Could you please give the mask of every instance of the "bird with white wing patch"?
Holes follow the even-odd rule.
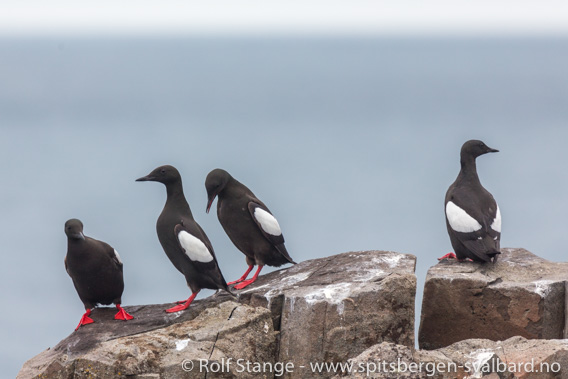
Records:
[[[188,203],[184,196],[181,176],[176,168],[168,164],[157,168],[145,177],[137,179],[137,181],[154,181],[162,183],[166,186],[167,198],[164,208],[158,219],[156,227],[159,240],[166,254],[172,263],[185,277],[186,281],[192,292],[191,296],[187,300],[179,302],[177,306],[167,309],[168,313],[176,312],[187,309],[201,289],[205,288],[214,290],[221,289],[232,295],[221,272],[211,244],[205,233],[193,217]]]
[[[264,265],[279,267],[287,263],[296,264],[287,252],[279,223],[263,202],[258,199],[247,187],[235,179],[227,171],[220,169],[215,169],[208,174],[205,184],[208,195],[208,201],[206,212],[208,213],[215,198],[218,197],[217,206],[217,213],[219,221],[227,234],[236,247],[245,255],[248,268],[242,277],[235,281],[228,283],[228,285],[236,284],[234,289],[242,289],[254,282],[257,278]],[[251,279],[246,280],[248,275],[256,264],[259,267]]]
[[[460,155],[461,168],[457,178],[447,191],[445,199],[445,207],[446,223],[451,243],[455,252],[447,254],[439,259],[456,258],[460,261],[467,259],[479,262],[496,262],[498,254],[500,253],[501,219],[500,210],[493,196],[482,186],[477,173],[476,164],[476,158],[481,155],[499,151],[488,147],[483,141],[471,140],[463,144]]]

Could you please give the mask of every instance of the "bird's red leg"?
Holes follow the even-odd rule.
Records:
[[[123,320],[125,321],[133,319],[134,317],[127,313],[120,305],[121,304],[116,304],[116,308],[118,309],[118,312],[115,314],[114,319],[119,320]]]
[[[75,331],[79,329],[82,325],[91,324],[89,323],[94,323],[94,320],[89,317],[89,316],[91,313],[91,309],[87,309],[85,313],[83,315],[78,325],[75,329]]]
[[[457,260],[459,262],[473,262],[473,260],[469,258],[462,259],[458,259],[457,258],[457,256],[452,252],[453,253],[449,253],[440,258],[437,259],[439,260],[448,259],[457,259]]]
[[[457,259],[456,255],[452,252],[450,253],[449,253],[445,255],[440,258],[438,258],[438,260],[449,259]]]
[[[243,281],[237,284],[234,288],[238,290],[242,289],[249,285],[255,281],[256,281],[260,272],[263,267],[264,266],[259,265],[257,270],[252,278],[248,280]]]
[[[227,286],[244,281],[252,270],[254,266],[253,265],[249,265],[248,268],[242,277],[234,281],[227,283]]]
[[[171,308],[166,310],[167,313],[172,313],[187,309],[192,302],[195,298],[199,292],[201,290],[197,290],[199,291],[194,292],[184,303]]]

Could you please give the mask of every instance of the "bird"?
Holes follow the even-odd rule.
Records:
[[[230,285],[235,284],[234,288],[238,290],[242,289],[256,281],[261,270],[266,265],[278,267],[286,263],[296,264],[290,256],[286,249],[283,236],[278,222],[264,203],[256,197],[251,190],[231,176],[227,171],[220,169],[214,169],[207,175],[205,183],[208,196],[206,211],[208,213],[215,198],[218,197],[217,206],[217,214],[220,223],[234,245],[245,255],[248,268],[242,277],[226,284]],[[252,279],[246,280],[255,265],[259,266]]]
[[[124,289],[123,272],[123,264],[117,251],[106,243],[84,235],[83,230],[83,223],[77,219],[71,219],[65,222],[65,231],[68,241],[67,255],[64,260],[65,268],[72,280],[76,290],[86,310],[75,330],[84,325],[95,322],[90,316],[91,310],[99,304],[104,305],[115,304],[118,311],[113,318],[126,321],[134,318],[121,307],[121,297]]]
[[[178,305],[166,310],[169,313],[176,312],[187,309],[200,291],[204,288],[216,290],[223,290],[234,296],[230,291],[222,274],[211,243],[204,231],[194,219],[188,203],[184,195],[181,176],[178,170],[170,165],[165,165],[156,168],[146,176],[136,179],[137,182],[150,181],[163,183],[166,187],[167,199],[164,207],[157,221],[156,226],[158,238],[163,249],[175,268],[184,275],[187,283],[192,292],[191,296],[185,301],[178,302]]]
[[[439,259],[450,258],[455,258],[461,261],[469,259],[476,262],[491,262],[495,263],[500,252],[501,222],[501,215],[499,207],[494,198],[481,184],[476,167],[476,158],[484,154],[500,151],[489,147],[483,142],[479,140],[469,140],[462,145],[460,156],[461,169],[456,179],[447,191],[445,198],[445,208],[446,224],[452,246],[455,252],[447,254]]]

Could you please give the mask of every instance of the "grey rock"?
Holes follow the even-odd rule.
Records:
[[[414,346],[414,306],[416,286],[415,268],[416,258],[412,255],[381,251],[348,252],[327,258],[308,261],[261,277],[255,284],[240,293],[240,301],[251,305],[267,307],[273,313],[275,329],[280,331],[280,341],[277,361],[294,363],[296,367],[303,366],[296,374],[300,377],[318,376],[310,369],[310,362],[343,362],[376,344],[385,341],[407,346]]]
[[[351,359],[347,362],[350,368],[340,373],[334,373],[336,378],[340,378],[344,376],[357,379],[362,379],[371,377],[376,378],[394,379],[397,378],[420,378],[425,377],[418,369],[413,357],[413,348],[408,346],[398,345],[391,342],[384,342],[369,348],[356,357]]]
[[[504,341],[493,341],[485,339],[472,339],[459,342],[437,350],[413,350],[412,348],[391,343],[382,343],[368,349],[358,356],[350,360],[353,370],[335,376],[334,378],[346,377],[360,379],[372,377],[378,379],[411,378],[435,378],[439,379],[462,378],[491,378],[498,379],[528,378],[535,379],[568,378],[568,340],[529,340],[522,337],[514,337]]]
[[[60,379],[89,377],[104,378],[130,377],[135,378],[271,378],[276,375],[291,378],[326,377],[330,375],[312,370],[310,363],[344,362],[374,345],[385,341],[409,347],[414,346],[414,304],[416,285],[414,256],[390,252],[368,251],[346,253],[326,258],[308,261],[262,276],[254,284],[239,292],[239,304],[227,295],[222,294],[194,302],[188,310],[172,314],[163,312],[171,304],[124,307],[136,319],[126,322],[113,320],[114,308],[95,309],[92,314],[95,323],[84,326],[59,343],[25,363],[17,378],[46,377]],[[191,371],[184,370],[183,364],[194,367]]]
[[[454,260],[443,260],[428,271],[425,285],[419,334],[419,344],[421,349],[436,349],[460,341],[473,338],[481,338],[495,340],[505,340],[514,336],[521,336],[531,339],[557,339],[565,337],[565,284],[568,277],[568,263],[553,263],[539,257],[523,249],[515,249],[505,248],[496,264],[483,264],[471,262],[458,262]]]
[[[166,305],[139,307],[130,307],[126,310],[136,317],[114,335],[107,329],[114,329],[116,322],[110,316],[114,309],[98,309],[92,314],[98,321],[81,328],[52,349],[47,350],[25,363],[17,378],[42,378],[67,379],[88,377],[105,378],[130,377],[139,378],[203,378],[207,377],[234,378],[273,377],[273,375],[261,375],[237,372],[238,368],[235,364],[216,366],[214,362],[223,363],[230,357],[256,362],[266,362],[273,363],[276,352],[276,334],[273,329],[270,312],[262,308],[254,308],[231,301],[214,302],[221,299],[208,299],[194,303],[189,311],[170,314],[164,312]],[[207,369],[221,372],[207,374]],[[131,327],[133,332],[127,332]]]
[[[523,337],[517,336],[503,341],[494,341],[486,339],[473,339],[459,342],[435,351],[442,354],[456,364],[458,368],[458,376],[473,378],[489,377],[491,375],[501,378],[532,378],[536,379],[561,378],[568,378],[568,340],[545,340],[527,339]],[[430,355],[433,351],[421,351],[414,354],[416,360],[423,360]],[[447,378],[457,377],[451,373],[447,373],[439,377]]]

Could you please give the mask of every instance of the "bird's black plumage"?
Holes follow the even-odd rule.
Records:
[[[115,318],[127,320],[133,318],[120,307],[122,294],[124,289],[123,272],[123,265],[116,250],[106,243],[83,235],[83,223],[77,219],[70,219],[65,224],[65,230],[68,240],[68,250],[64,261],[66,270],[71,278],[78,294],[87,312],[85,318],[91,321],[79,323],[79,326],[92,322],[88,317],[90,310],[99,304],[104,305],[115,304],[119,310]]]
[[[455,254],[460,261],[468,258],[480,262],[497,261],[497,256],[500,252],[501,218],[500,211],[496,202],[492,195],[482,186],[477,173],[476,164],[476,158],[481,155],[499,151],[488,147],[483,141],[471,140],[463,144],[460,155],[461,169],[456,179],[447,191],[445,198],[446,225]]]
[[[218,290],[222,289],[230,293],[219,267],[213,248],[206,234],[194,219],[188,203],[184,195],[181,177],[177,169],[173,166],[165,165],[157,168],[148,175],[136,181],[154,181],[162,183],[166,186],[167,198],[165,205],[157,221],[156,228],[159,240],[166,254],[172,263],[185,277],[188,285],[193,293],[193,297],[203,288]],[[189,298],[186,308],[179,308],[175,307],[168,311],[176,311],[187,308],[194,298]]]
[[[205,185],[208,195],[207,213],[214,199],[218,196],[217,213],[219,221],[232,242],[245,255],[249,269],[242,278],[235,282],[244,280],[254,265],[258,265],[259,269],[252,281],[256,278],[262,266],[266,265],[278,267],[287,263],[295,263],[288,253],[284,244],[284,239],[277,221],[263,202],[257,198],[251,190],[235,179],[227,172],[221,169],[215,169],[208,174]],[[234,287],[239,289],[251,283],[245,284],[244,282]]]

